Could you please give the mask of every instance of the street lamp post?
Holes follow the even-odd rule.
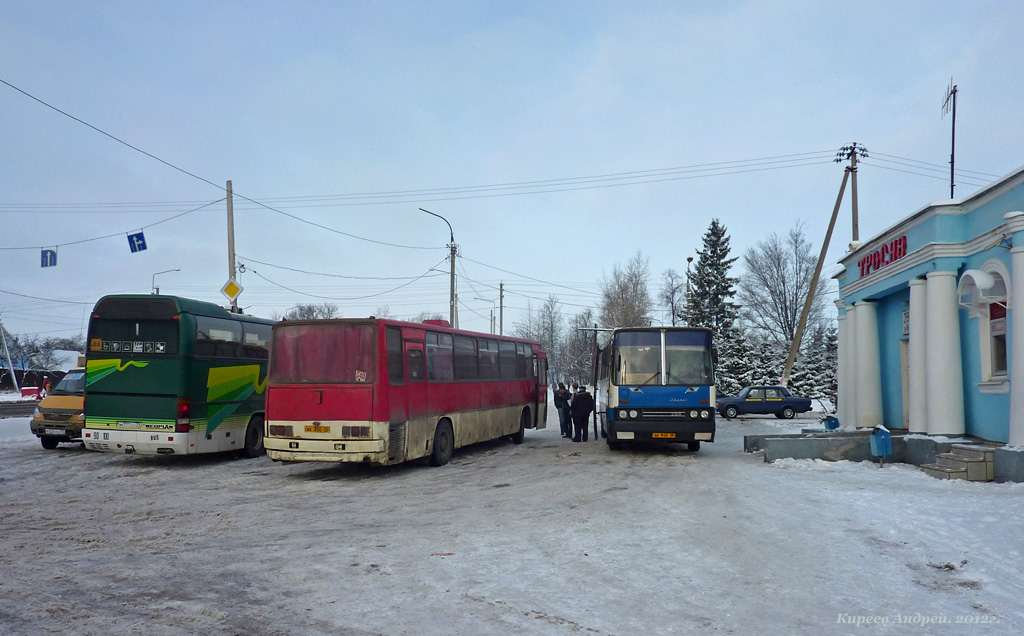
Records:
[[[448,246],[450,250],[450,323],[453,328],[458,328],[458,321],[455,288],[455,261],[457,246],[454,241],[454,236],[452,227],[448,221],[442,216],[420,207],[419,210],[441,219],[448,225],[450,232],[450,242]]]
[[[160,274],[172,272],[176,272],[180,271],[180,268],[175,268],[154,273],[151,280],[151,293],[154,295],[159,295],[159,288],[155,286],[155,276]]]
[[[693,259],[692,255],[686,258],[687,263],[686,276],[686,310],[685,314],[686,318],[686,326],[689,327],[690,323],[691,292],[690,287],[690,265]]]
[[[492,303],[492,307],[490,317],[490,333],[495,335],[495,324],[496,302],[495,300],[478,297],[474,297],[475,300],[478,300]]]

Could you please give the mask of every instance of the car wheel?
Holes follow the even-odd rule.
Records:
[[[726,407],[724,414],[727,419],[732,419],[738,417],[738,409],[734,406],[731,405]]]
[[[60,438],[48,436],[44,436],[40,438],[41,445],[44,449],[51,450],[56,449],[60,442]]]
[[[261,416],[253,416],[250,420],[247,426],[242,453],[246,458],[254,458],[264,454],[264,418]]]
[[[781,413],[782,418],[787,419],[793,419],[795,415],[795,411],[792,407],[786,406],[788,407],[784,407]]]
[[[433,466],[442,466],[447,464],[451,459],[453,453],[454,441],[454,437],[451,424],[448,420],[443,420],[436,426],[430,463]]]
[[[687,449],[691,452],[695,452],[699,451],[700,447],[700,441],[691,441],[687,443]]]

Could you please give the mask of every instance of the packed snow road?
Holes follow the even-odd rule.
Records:
[[[0,422],[0,634],[254,634],[448,635],[525,634],[1006,634],[1024,631],[1024,485],[939,482],[909,467],[793,460],[764,464],[761,456],[742,453],[742,434],[799,426],[800,422],[720,421],[718,441],[693,454],[674,446],[611,451],[602,442],[574,443],[560,438],[556,421],[543,431],[530,431],[520,447],[501,440],[458,451],[450,465],[436,469],[418,463],[388,468],[327,465],[285,465],[224,457],[146,457],[93,453],[68,444],[49,452],[39,446],[23,418]]]

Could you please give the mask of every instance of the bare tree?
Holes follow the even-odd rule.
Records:
[[[531,302],[528,299],[526,311],[521,316],[521,320],[514,323],[511,334],[516,337],[536,340],[540,340],[540,317],[538,313],[533,310]]]
[[[784,239],[773,233],[753,247],[747,249],[743,258],[745,271],[738,284],[739,290],[737,297],[743,308],[740,315],[755,328],[778,344],[787,346],[793,339],[801,311],[807,295],[816,261],[810,242],[804,237],[803,224],[798,222]],[[825,284],[819,281],[808,318],[808,329],[820,324],[824,316]]]
[[[680,313],[686,301],[685,282],[685,277],[678,274],[674,269],[670,268],[663,273],[662,278],[662,286],[659,292],[658,300],[662,306],[664,306],[671,316],[671,323],[674,327],[677,323],[677,318]]]
[[[565,340],[564,375],[566,380],[587,383],[591,381],[593,358],[593,331],[580,331],[585,328],[592,328],[596,321],[593,310],[588,308],[571,318]]]
[[[560,304],[556,296],[550,294],[539,312],[538,323],[538,333],[542,348],[548,354],[549,366],[557,374],[562,367],[564,316],[560,308]]]
[[[421,323],[427,320],[448,320],[448,316],[444,316],[438,312],[434,312],[422,311],[410,321],[413,322]]]
[[[378,306],[372,315],[379,319],[394,319],[395,317],[391,311],[389,305],[381,305],[383,306]]]
[[[341,318],[337,305],[330,303],[321,303],[319,304],[299,304],[289,309],[284,315],[283,320],[295,320],[316,319]]]
[[[651,298],[648,292],[648,283],[650,276],[649,261],[639,250],[623,269],[616,264],[613,268],[611,279],[607,278],[602,281],[602,302],[600,310],[600,318],[602,325],[609,328],[639,326],[649,326],[651,321],[650,313],[652,308]]]

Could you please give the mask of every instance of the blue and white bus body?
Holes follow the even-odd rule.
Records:
[[[609,344],[600,354],[597,386],[598,409],[610,449],[616,449],[627,442],[651,442],[686,443],[690,450],[698,450],[701,441],[713,442],[715,434],[715,407],[714,367],[715,357],[710,330],[701,328],[669,327],[615,329]]]

